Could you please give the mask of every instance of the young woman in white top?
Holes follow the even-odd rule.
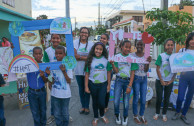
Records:
[[[75,57],[77,61],[77,65],[74,71],[79,88],[79,91],[80,99],[82,107],[80,111],[79,110],[80,114],[84,114],[88,115],[89,114],[89,110],[90,94],[86,93],[84,90],[85,88],[84,83],[85,79],[85,75],[84,71],[85,61],[87,60],[87,56],[93,45],[93,42],[89,41],[88,42],[88,38],[90,34],[90,33],[89,29],[87,27],[83,27],[81,28],[80,29],[80,37],[79,39],[74,41],[74,49]]]

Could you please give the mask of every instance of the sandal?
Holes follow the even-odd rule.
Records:
[[[141,122],[146,125],[147,125],[147,121],[144,117],[143,115],[142,117],[140,117]]]
[[[79,112],[80,114],[84,114],[85,113],[85,109],[83,107]]]
[[[106,124],[110,122],[109,121],[104,115],[103,117],[101,117],[103,122]]]
[[[90,111],[89,109],[85,109],[85,115],[87,115],[91,112]]]
[[[104,111],[105,114],[108,110],[108,108],[105,108]]]
[[[133,118],[136,124],[140,125],[141,124],[142,124],[138,116],[133,116]]]
[[[162,119],[165,123],[167,120],[167,116],[165,115],[163,115]]]
[[[94,119],[92,122],[92,126],[97,126],[98,120],[99,119]]]
[[[157,114],[156,113],[153,117],[154,120],[158,120],[159,115]]]

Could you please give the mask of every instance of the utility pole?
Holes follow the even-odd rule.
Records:
[[[98,28],[100,25],[100,2],[98,5]]]
[[[70,3],[69,0],[66,0],[66,17],[70,17],[70,6],[69,8]]]
[[[168,0],[161,0],[161,10],[168,10]]]

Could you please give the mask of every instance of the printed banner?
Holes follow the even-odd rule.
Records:
[[[189,71],[194,71],[194,53],[193,53],[194,51],[187,51],[185,52],[172,54],[170,57],[170,64],[172,73],[184,72]]]
[[[27,78],[19,78],[17,82],[18,96],[18,104],[20,109],[21,109],[25,108],[29,106],[28,95],[28,85]]]

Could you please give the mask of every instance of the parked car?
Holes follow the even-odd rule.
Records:
[[[95,43],[100,41],[101,35],[96,35],[93,41]]]

